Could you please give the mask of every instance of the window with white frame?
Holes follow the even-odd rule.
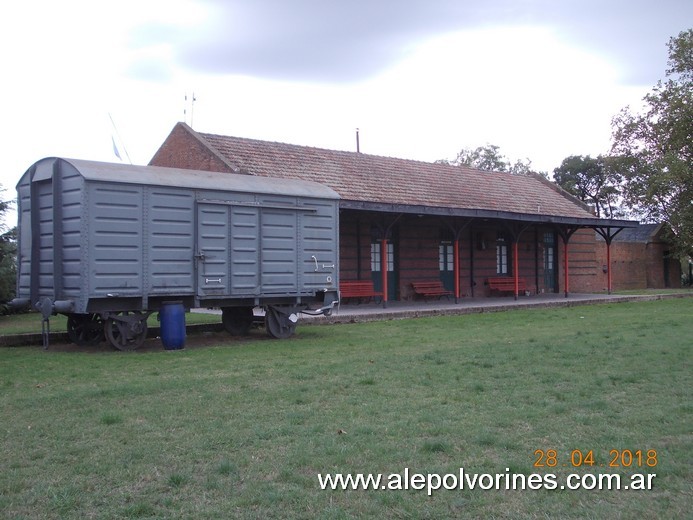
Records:
[[[371,272],[381,272],[381,258],[382,260],[381,251],[381,242],[371,242]],[[392,242],[387,242],[387,271],[390,272],[394,271],[394,246]]]
[[[448,241],[444,241],[439,244],[439,269],[441,272],[452,271],[454,270],[454,251],[453,244]]]
[[[381,244],[378,242],[371,242],[371,272],[381,272]]]
[[[509,272],[508,268],[509,262],[509,257],[508,242],[503,234],[499,234],[497,238],[496,245],[496,256],[497,274],[502,275],[507,275]]]

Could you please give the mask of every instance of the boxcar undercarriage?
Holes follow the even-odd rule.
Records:
[[[93,346],[105,341],[118,350],[126,351],[138,349],[148,337],[148,319],[156,311],[146,310],[105,311],[96,313],[57,312],[55,304],[44,298],[34,306],[43,315],[43,344],[46,349],[49,343],[48,337],[50,332],[50,317],[57,314],[64,314],[67,318],[67,334],[71,342],[81,346]],[[233,336],[247,336],[254,325],[262,324],[269,336],[278,339],[287,339],[293,335],[301,313],[312,315],[330,315],[336,300],[332,299],[327,306],[312,310],[304,305],[268,305],[262,308],[263,314],[255,314],[253,306],[221,306],[221,321],[226,332]],[[19,308],[28,306],[28,302],[15,300],[12,305]],[[64,302],[57,302],[59,307]]]

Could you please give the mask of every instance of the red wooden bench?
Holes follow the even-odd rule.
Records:
[[[513,277],[489,277],[487,280],[487,284],[491,290],[496,290],[500,292],[515,292],[515,282]],[[521,293],[526,290],[526,282],[524,278],[518,278],[518,292]]]
[[[416,295],[421,296],[427,299],[430,297],[436,297],[440,298],[445,295],[449,300],[449,296],[453,294],[451,291],[445,289],[441,281],[424,281],[412,282],[412,287]]]
[[[343,300],[351,298],[356,298],[360,301],[362,299],[367,299],[369,300],[376,297],[382,297],[383,293],[374,289],[373,281],[354,280],[340,281],[340,298]]]

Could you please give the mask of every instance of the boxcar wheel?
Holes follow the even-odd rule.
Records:
[[[147,335],[147,315],[137,311],[130,312],[126,311],[120,313],[116,316],[108,318],[105,323],[104,330],[106,338],[110,344],[118,350],[127,351],[131,351],[136,349],[142,345]]]
[[[253,307],[224,307],[222,310],[222,322],[225,329],[228,333],[234,336],[243,336],[248,334],[254,319]]]
[[[70,341],[80,346],[93,346],[104,340],[104,322],[100,315],[96,314],[69,314],[67,317],[67,333]]]
[[[296,322],[291,319],[290,315],[281,312],[272,307],[268,307],[265,314],[265,325],[267,333],[271,336],[277,339],[286,339],[290,337],[294,334],[296,326]]]

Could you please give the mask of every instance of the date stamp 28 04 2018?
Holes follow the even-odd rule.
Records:
[[[594,454],[594,449],[587,450],[573,449],[566,458],[562,458],[556,449],[538,449],[534,451],[535,460],[533,466],[537,468],[543,468],[570,467],[574,468],[589,467],[629,468],[655,468],[658,463],[658,455],[655,449],[642,450],[618,449],[611,449],[607,458],[603,460],[598,459]]]

